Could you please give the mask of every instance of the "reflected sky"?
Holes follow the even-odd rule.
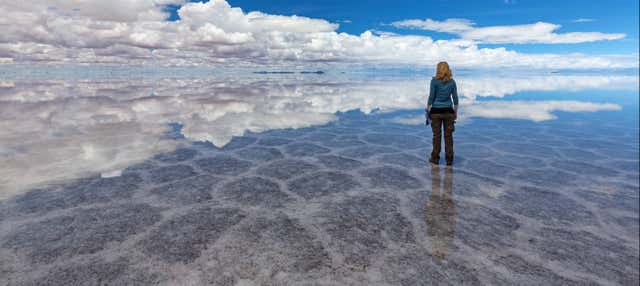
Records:
[[[357,109],[366,114],[394,113],[392,121],[404,124],[423,124],[423,116],[415,111],[424,108],[429,77],[337,74],[329,75],[301,75],[217,74],[201,77],[143,78],[81,78],[12,80],[0,79],[0,200],[20,191],[54,181],[66,180],[96,174],[115,176],[124,168],[193,141],[207,141],[218,147],[226,145],[235,136],[277,129],[316,126],[336,121],[342,113]],[[542,122],[556,119],[559,112],[577,113],[607,111],[623,112],[629,104],[637,106],[637,96],[630,101],[627,97],[637,94],[638,77],[633,75],[512,75],[471,74],[456,77],[460,92],[461,113],[458,122],[470,125],[474,119],[483,118],[500,120],[511,119]],[[589,97],[594,92],[605,96]]]

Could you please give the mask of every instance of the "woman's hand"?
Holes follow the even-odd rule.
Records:
[[[453,119],[456,120],[457,118],[457,110],[456,112],[455,110]]]

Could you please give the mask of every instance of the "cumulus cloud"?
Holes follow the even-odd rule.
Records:
[[[484,76],[478,76],[468,79],[464,77],[458,87],[459,93],[463,94],[464,98],[470,100],[475,100],[480,97],[492,97],[501,98],[514,93],[529,91],[555,91],[560,90],[569,92],[573,92],[590,89],[599,89],[605,87],[619,87],[625,89],[632,89],[638,85],[638,80],[630,76],[581,76],[577,75],[549,76],[505,76],[498,80],[499,75],[488,75]]]
[[[466,117],[500,118],[532,120],[536,122],[554,119],[557,117],[552,113],[557,111],[574,112],[591,112],[607,110],[621,110],[620,106],[616,104],[586,102],[576,101],[560,101],[556,100],[544,101],[500,101],[490,100],[492,101],[475,102],[465,107],[466,111],[465,113]]]
[[[464,105],[464,110],[457,121],[463,122],[470,118],[478,117],[483,118],[506,119],[516,119],[529,120],[539,122],[558,118],[553,113],[558,111],[571,112],[588,112],[620,110],[620,106],[616,104],[586,102],[566,100],[561,101],[555,100],[549,100],[535,101],[531,100],[525,101],[505,101],[490,100],[486,101],[472,101]],[[425,119],[423,115],[411,117],[398,117],[390,119],[393,122],[409,125],[423,125]]]
[[[274,15],[257,11],[247,12],[222,0],[215,0],[204,3],[191,3],[181,0],[156,0],[152,1],[132,0],[102,1],[80,0],[26,0],[22,1],[0,1],[3,16],[0,20],[0,63],[42,62],[47,63],[92,63],[190,65],[293,65],[323,63],[364,64],[432,65],[444,59],[459,67],[591,68],[620,68],[637,66],[637,57],[598,56],[578,54],[561,55],[520,53],[502,48],[478,48],[476,41],[504,42],[505,36],[512,41],[531,41],[514,32],[505,34],[500,27],[475,28],[468,20],[452,19],[442,21],[404,22],[407,27],[426,25],[433,29],[447,32],[469,34],[469,39],[437,40],[424,36],[365,32],[359,35],[336,32],[339,25],[325,20],[300,16]],[[585,33],[554,33],[556,25],[541,22],[518,28],[537,31],[535,36],[538,41],[570,42],[619,37],[615,34]],[[163,7],[168,4],[178,5],[179,20],[174,22],[166,21],[168,14]]]
[[[238,76],[229,75],[212,78],[157,79],[152,78],[135,80],[124,79],[22,80],[18,81],[6,80],[0,81],[0,183],[0,200],[11,193],[48,182],[101,174],[108,176],[116,174],[123,168],[145,160],[158,153],[169,151],[186,141],[172,139],[166,134],[172,131],[169,124],[178,123],[183,126],[181,132],[187,141],[208,141],[217,146],[224,146],[235,136],[242,136],[246,131],[259,132],[280,128],[298,128],[324,124],[336,120],[336,113],[357,109],[366,113],[423,108],[426,100],[426,79],[369,78],[321,77],[300,78],[296,75],[290,77]],[[637,88],[637,76],[588,76],[506,77],[480,77],[457,78],[463,107],[459,118],[481,117],[514,118],[538,121],[554,119],[553,111],[575,112],[619,109],[614,104],[573,101],[523,101],[475,100],[482,96],[500,97],[525,90],[574,90],[602,88]]]
[[[579,32],[558,33],[554,32],[562,26],[545,22],[538,22],[531,24],[476,27],[474,23],[469,20],[463,19],[448,19],[444,21],[438,21],[430,19],[423,20],[415,19],[406,20],[393,22],[392,25],[398,28],[404,28],[429,30],[454,34],[458,35],[463,39],[476,41],[480,43],[491,44],[497,44],[514,43],[518,44],[531,43],[560,44],[560,43],[569,44],[599,41],[604,40],[614,40],[623,38],[627,35],[620,33]],[[575,22],[586,22],[591,19],[579,19]]]

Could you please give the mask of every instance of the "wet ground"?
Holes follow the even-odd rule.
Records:
[[[99,172],[46,183],[10,183],[6,186],[30,185],[24,189],[12,188],[0,204],[0,285],[469,285],[637,285],[639,278],[639,194],[637,98],[612,100],[622,108],[588,113],[556,112],[553,120],[534,121],[521,119],[474,117],[458,121],[455,133],[455,166],[431,166],[426,160],[431,144],[430,130],[421,124],[422,113],[415,109],[368,113],[339,110],[330,121],[293,128],[268,128],[246,132],[217,147],[210,141],[188,139],[187,125],[175,124],[162,136],[175,143],[121,169],[97,168]],[[611,97],[579,95],[595,102]],[[531,95],[519,94],[514,99],[524,100]]]

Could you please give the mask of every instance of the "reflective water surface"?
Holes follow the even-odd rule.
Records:
[[[194,77],[82,78],[7,79],[0,81],[0,268],[5,285],[41,284],[48,285],[98,284],[237,285],[287,284],[370,285],[466,284],[473,285],[636,285],[638,281],[638,179],[638,75],[515,75],[463,74],[456,77],[461,95],[461,109],[454,135],[454,167],[432,166],[426,161],[431,145],[431,130],[425,126],[423,113],[428,77],[330,74],[236,74]]]

